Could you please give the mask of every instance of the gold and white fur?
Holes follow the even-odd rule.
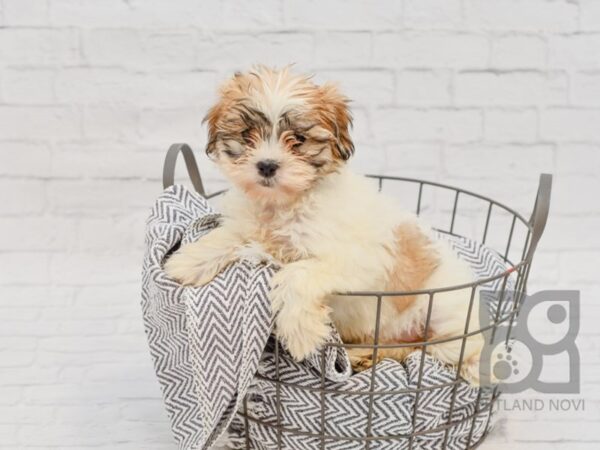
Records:
[[[277,335],[294,358],[301,360],[319,348],[329,333],[328,323],[332,320],[345,343],[372,343],[376,319],[376,298],[339,296],[334,293],[371,290],[407,291],[452,286],[473,282],[473,276],[467,264],[457,258],[446,243],[436,239],[414,214],[401,211],[392,200],[381,194],[363,177],[352,173],[344,164],[355,150],[349,132],[351,121],[346,99],[332,84],[316,85],[307,77],[291,73],[287,67],[280,70],[258,67],[247,73],[237,74],[222,86],[218,103],[208,112],[209,141],[207,152],[232,182],[233,188],[226,193],[222,203],[223,224],[198,241],[184,246],[166,261],[165,268],[170,276],[187,285],[205,285],[232,261],[243,258],[272,262],[281,267],[272,280],[271,296]],[[387,357],[401,360],[424,340],[442,339],[463,334],[471,292],[470,288],[435,294],[428,335],[423,336],[428,307],[428,295],[385,297],[382,303],[379,343],[416,343],[414,348],[378,349],[378,360]],[[479,377],[479,356],[483,343],[481,336],[477,334],[466,340],[461,375],[476,384]],[[428,347],[426,351],[446,364],[458,365],[462,341],[458,339]],[[372,366],[371,349],[350,351],[353,366],[359,370]],[[479,329],[478,295],[473,303],[469,332]]]

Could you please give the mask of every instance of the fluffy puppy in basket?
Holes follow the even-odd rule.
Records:
[[[209,282],[232,261],[243,258],[273,262],[281,267],[272,280],[271,296],[277,335],[294,358],[301,360],[319,348],[329,334],[328,322],[333,321],[344,343],[367,344],[373,343],[376,319],[375,298],[338,296],[340,292],[373,290],[410,291],[459,285],[474,280],[469,267],[454,254],[446,244],[437,240],[415,215],[399,209],[393,201],[378,192],[367,179],[351,172],[345,165],[355,150],[349,131],[352,121],[347,98],[332,84],[316,85],[308,76],[293,74],[288,67],[280,70],[258,67],[246,73],[237,73],[221,87],[218,101],[207,114],[209,140],[206,151],[234,185],[222,201],[223,224],[196,242],[183,246],[165,263],[169,275],[183,284],[199,286]],[[471,289],[435,294],[427,336],[425,326],[428,310],[428,295],[388,296],[382,301],[379,342],[383,344],[411,343],[415,345],[398,348],[379,348],[377,359],[390,358],[402,360],[424,340],[442,340],[464,334]],[[472,382],[477,383],[482,337],[478,334],[466,340],[461,375]],[[427,346],[427,352],[445,363],[458,365],[462,341],[458,339]],[[355,349],[349,351],[354,368],[360,370],[373,366],[372,349]],[[479,328],[478,304],[476,300],[471,313],[470,332]]]

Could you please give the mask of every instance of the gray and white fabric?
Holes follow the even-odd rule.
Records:
[[[168,187],[158,198],[147,221],[146,248],[143,270],[142,301],[143,317],[150,349],[175,438],[180,449],[207,449],[224,435],[232,448],[277,449],[279,444],[286,449],[356,449],[365,447],[358,439],[366,437],[369,396],[371,370],[353,375],[346,352],[342,348],[330,347],[323,361],[319,353],[298,364],[283,350],[279,350],[279,367],[275,363],[275,340],[270,336],[272,324],[268,294],[269,280],[275,268],[243,261],[233,264],[202,288],[183,287],[167,277],[161,265],[180,244],[196,240],[219,224],[219,216],[203,197],[179,185]],[[460,422],[445,432],[428,433],[415,437],[412,449],[437,449],[447,439],[447,449],[464,448],[468,439],[475,443],[484,432],[489,414],[490,391],[475,389],[464,382],[458,385],[452,417],[447,416],[453,393],[452,386],[434,387],[455,381],[456,373],[425,354],[421,387],[426,389],[420,391],[413,430],[415,394],[401,392],[417,388],[421,352],[415,352],[402,364],[386,359],[376,367],[375,391],[393,391],[397,393],[374,395],[371,421],[372,449],[408,449],[408,439],[385,439],[427,430],[455,421]],[[492,251],[464,238],[451,238],[450,242],[458,255],[468,261],[479,278],[506,270],[502,259]],[[244,408],[250,417],[247,434],[242,413]],[[270,379],[276,378],[277,372],[281,381],[279,393]],[[321,441],[321,432],[341,438]],[[330,342],[341,342],[332,327]],[[275,427],[278,407],[280,412],[280,431]],[[320,392],[323,387],[345,393]],[[473,415],[473,420],[459,421]]]

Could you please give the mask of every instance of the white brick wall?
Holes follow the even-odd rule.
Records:
[[[446,181],[487,194],[529,213],[539,172],[548,170],[556,175],[552,212],[531,279],[531,290],[556,287],[582,289],[583,319],[579,341],[582,358],[584,412],[505,413],[483,449],[592,450],[600,446],[599,321],[600,201],[600,0],[395,0],[378,1],[219,0],[214,2],[151,0],[0,0],[0,448],[174,449],[146,346],[138,307],[144,219],[159,190],[162,158],[170,142],[187,141],[197,149],[207,186],[215,190],[224,183],[201,152],[206,137],[199,120],[213,98],[216,83],[231,72],[257,62],[272,64],[297,63],[300,70],[316,72],[319,80],[338,80],[355,102],[356,169]]]

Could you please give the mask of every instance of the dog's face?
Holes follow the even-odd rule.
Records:
[[[348,100],[332,85],[315,85],[308,77],[291,74],[288,69],[276,70],[260,67],[246,73],[238,73],[221,87],[219,101],[209,112],[204,120],[208,122],[209,136],[207,153],[233,182],[253,198],[269,202],[284,203],[291,201],[310,189],[318,180],[333,172],[352,155],[354,148],[349,133],[352,119],[347,106]]]

